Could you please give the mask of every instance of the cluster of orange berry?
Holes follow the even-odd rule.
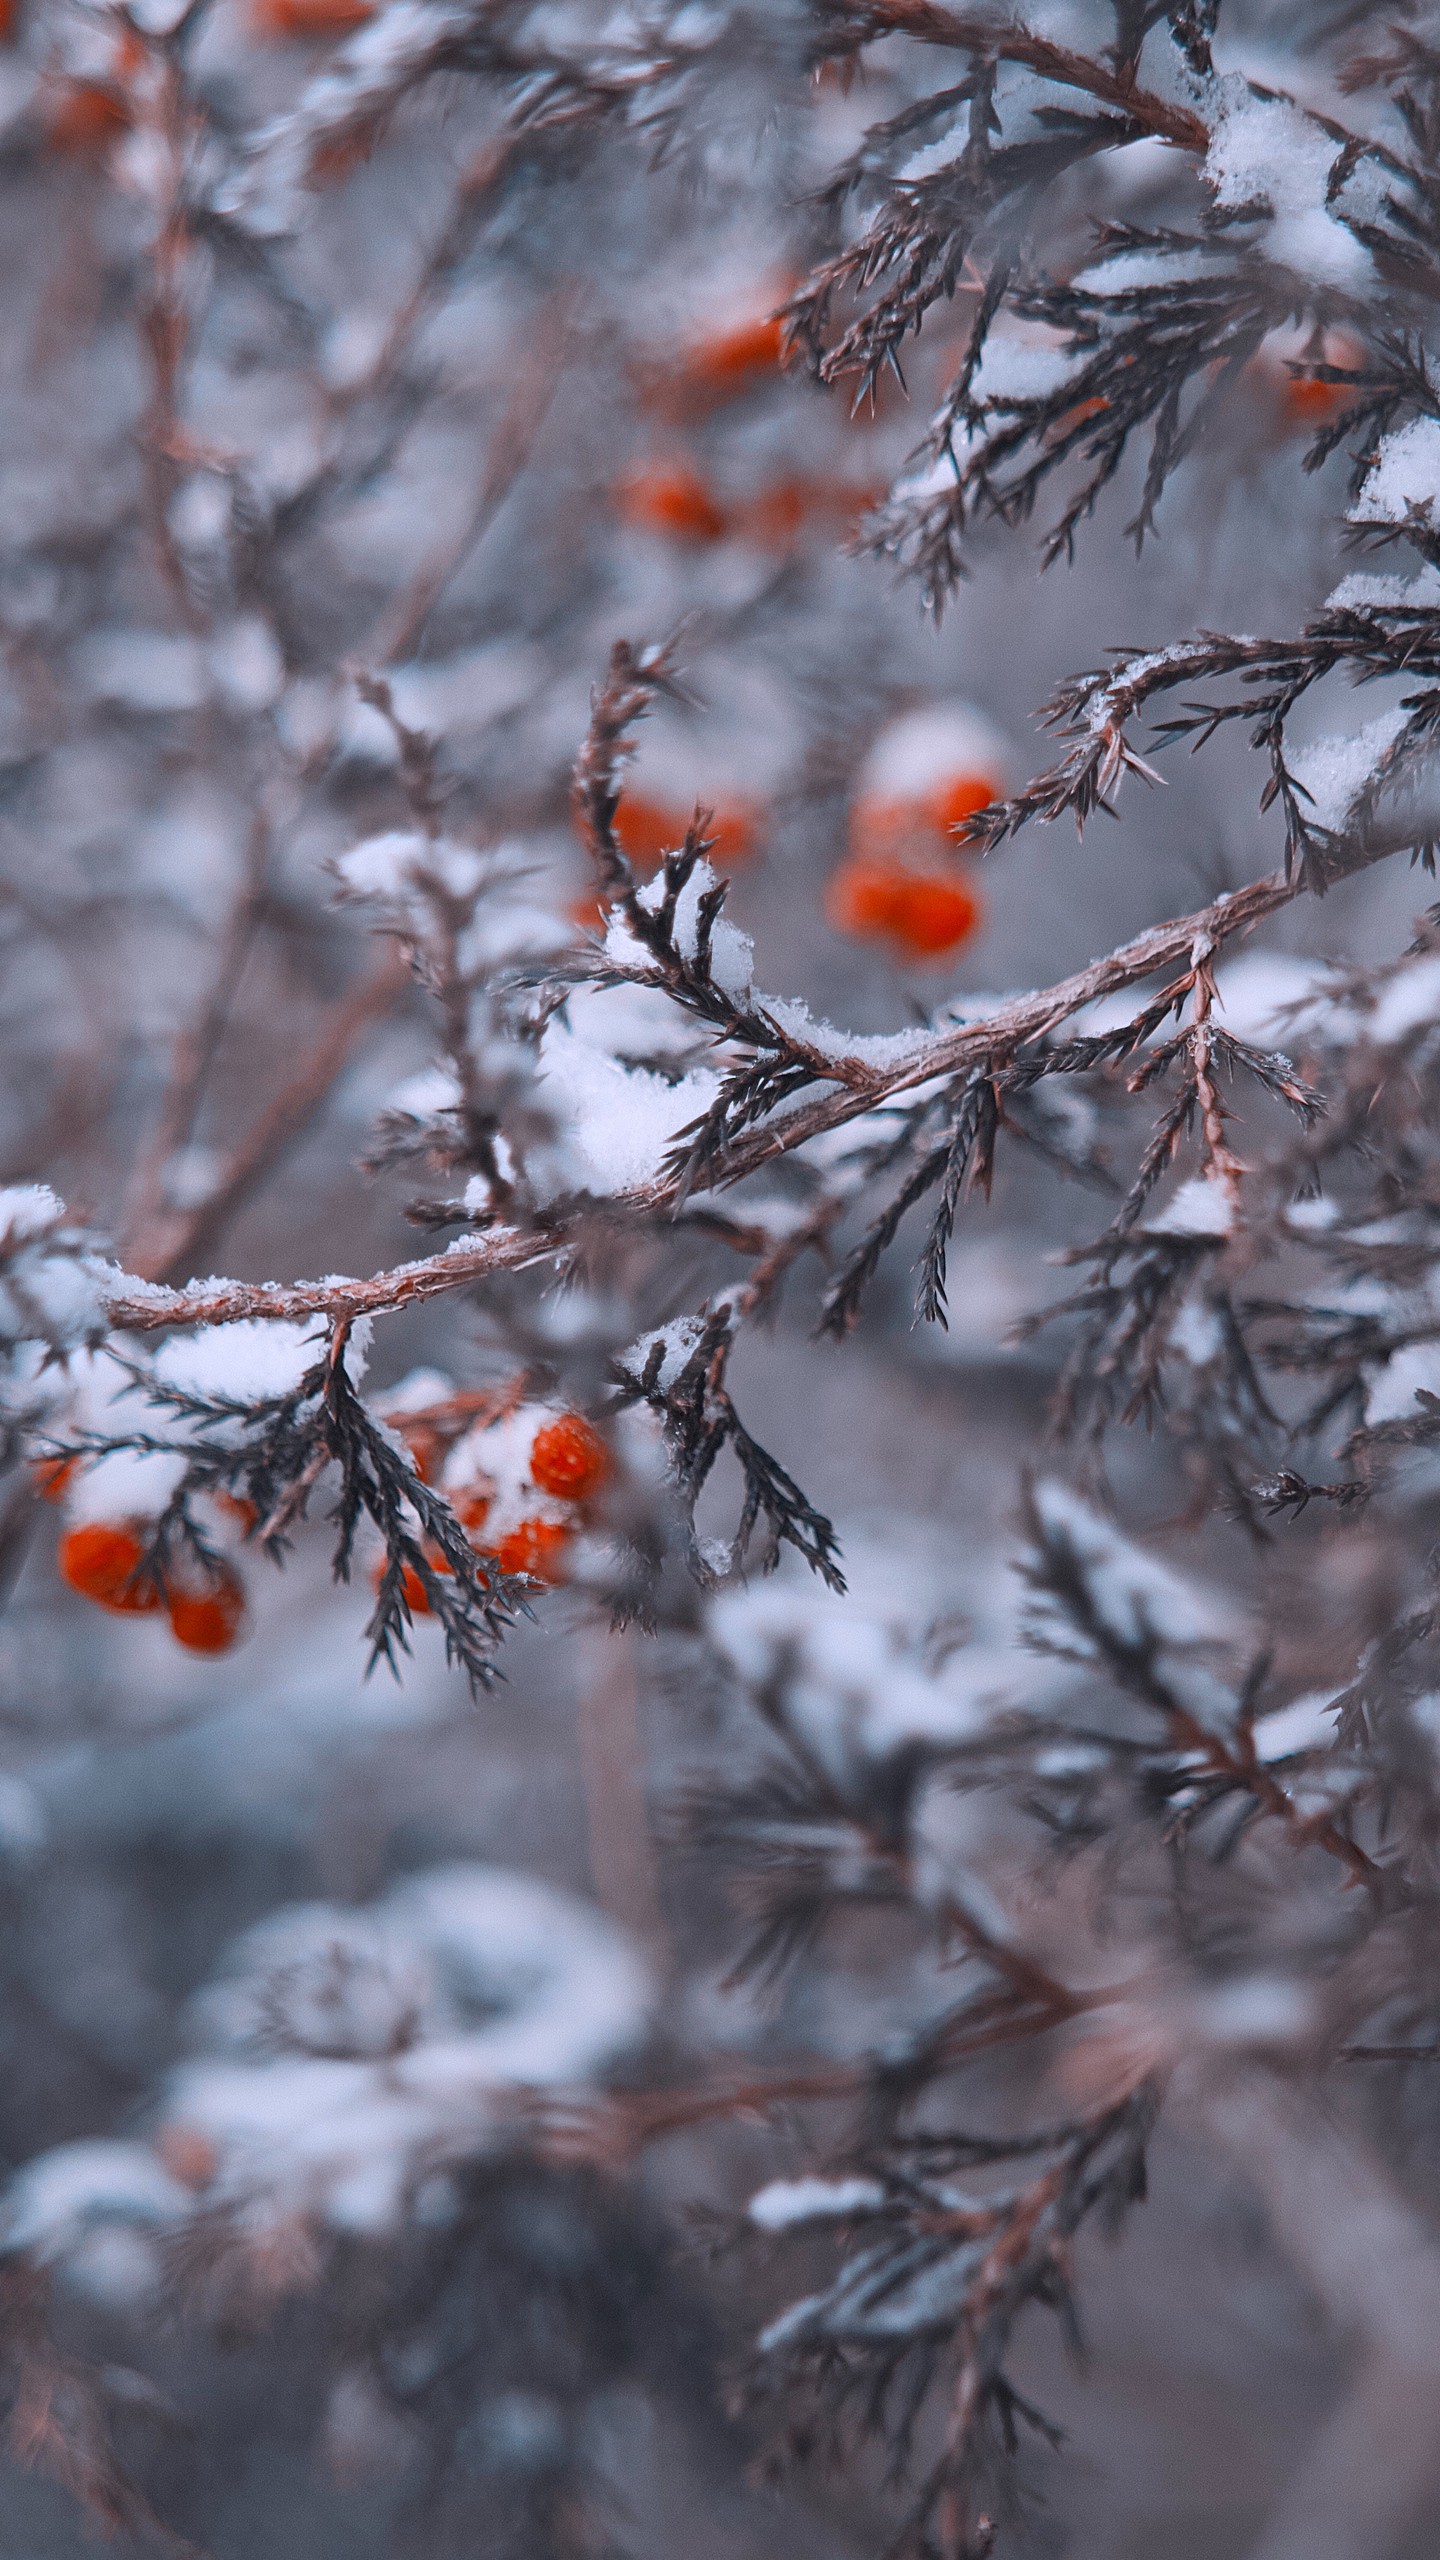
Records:
[[[195,1557],[167,1564],[163,1583],[145,1566],[149,1524],[142,1516],[119,1519],[80,1520],[62,1532],[56,1556],[60,1575],[70,1588],[112,1614],[130,1616],[166,1615],[173,1635],[186,1650],[203,1655],[218,1655],[231,1650],[243,1631],[246,1613],[244,1584],[232,1561],[221,1555],[206,1563]],[[84,1462],[71,1458],[41,1463],[34,1472],[42,1498],[59,1504],[71,1489]],[[251,1522],[249,1506],[219,1495],[215,1505],[242,1529]]]
[[[591,1423],[579,1414],[520,1404],[495,1412],[490,1399],[456,1396],[418,1410],[392,1411],[386,1417],[407,1446],[419,1477],[443,1491],[479,1557],[493,1560],[501,1572],[556,1586],[567,1578],[573,1537],[612,1472],[609,1450]],[[430,1614],[421,1577],[411,1567],[405,1577],[405,1598],[414,1615]],[[439,1550],[428,1550],[425,1559],[433,1572],[450,1571]],[[385,1569],[382,1561],[374,1576],[377,1585]]]
[[[477,1553],[504,1573],[555,1586],[566,1579],[574,1536],[612,1472],[609,1451],[593,1425],[579,1414],[511,1403],[497,1411],[495,1398],[455,1395],[436,1403],[386,1416],[407,1446],[420,1479],[443,1490]],[[162,1578],[147,1562],[152,1521],[138,1509],[119,1517],[80,1517],[63,1530],[56,1555],[61,1578],[71,1589],[111,1614],[129,1617],[165,1616],[178,1643],[198,1655],[229,1652],[245,1630],[246,1598],[242,1576],[228,1554],[168,1561]],[[37,1489],[47,1502],[70,1502],[84,1481],[84,1458],[41,1460],[33,1470]],[[209,1497],[218,1535],[240,1537],[255,1524],[252,1506],[224,1493]],[[421,1577],[410,1567],[404,1592],[413,1615],[431,1614]],[[451,1570],[438,1550],[429,1550],[426,1561],[437,1574]]]
[[[793,471],[781,473],[742,497],[723,496],[682,445],[665,457],[637,468],[618,483],[613,496],[624,519],[668,540],[702,548],[736,536],[768,551],[788,552],[812,529],[838,541],[849,533],[883,492],[845,479]],[[784,358],[784,323],[773,309],[730,319],[698,332],[670,363],[644,369],[639,387],[645,406],[677,434],[723,407],[775,382]],[[778,303],[787,289],[783,279],[775,279],[772,296]]]
[[[829,882],[825,907],[831,923],[847,934],[884,943],[898,958],[921,963],[946,959],[973,937],[983,918],[983,905],[972,872],[953,842],[953,831],[965,818],[1003,794],[1006,757],[1002,741],[979,715],[959,705],[934,707],[902,716],[882,731],[861,771],[852,803],[847,854]]]

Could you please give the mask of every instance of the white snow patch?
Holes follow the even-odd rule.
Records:
[[[1440,420],[1421,416],[1385,436],[1348,517],[1352,523],[1404,526],[1413,514],[1433,527],[1436,503],[1440,496]]]
[[[807,2223],[856,2215],[881,2210],[886,2200],[884,2187],[876,2180],[859,2177],[836,2179],[812,2176],[771,2182],[751,2197],[747,2210],[749,2220],[765,2232],[779,2232]]]
[[[1225,1028],[1234,1038],[1265,1049],[1286,1032],[1286,1014],[1291,1007],[1307,1005],[1321,999],[1324,963],[1289,954],[1251,950],[1220,967],[1214,980]]]
[[[209,670],[200,643],[189,635],[126,629],[99,630],[78,645],[73,666],[80,689],[90,700],[141,713],[166,714],[197,710],[206,700],[210,690]]]
[[[1398,1045],[1420,1030],[1432,1028],[1440,1019],[1440,953],[1419,959],[1396,972],[1383,987],[1365,1026],[1370,1038],[1382,1046]]]
[[[899,1751],[949,1749],[986,1729],[992,1712],[984,1678],[997,1667],[987,1651],[976,1660],[963,1651],[953,1655],[939,1676],[928,1674],[906,1650],[897,1627],[869,1614],[851,1597],[785,1580],[769,1581],[722,1594],[709,1607],[709,1629],[718,1652],[741,1679],[760,1689],[784,1677],[787,1713],[806,1743],[842,1788],[864,1783],[864,1773]]]
[[[1397,704],[1352,734],[1332,734],[1315,739],[1294,754],[1290,768],[1294,781],[1308,800],[1306,815],[1330,831],[1341,832],[1350,824],[1384,757],[1409,721],[1410,713]]]
[[[1083,1582],[1091,1610],[1111,1642],[1129,1652],[1160,1647],[1165,1681],[1178,1704],[1207,1731],[1223,1730],[1233,1722],[1234,1696],[1195,1656],[1196,1650],[1235,1633],[1233,1620],[1220,1604],[1149,1556],[1065,1484],[1050,1478],[1036,1485],[1033,1500],[1046,1547],[1063,1555]],[[1048,1591],[1041,1589],[1029,1600],[1026,1629],[1040,1647],[1080,1661],[1103,1660],[1103,1646],[1083,1632]]]
[[[1257,1758],[1266,1766],[1299,1754],[1331,1749],[1336,1739],[1334,1712],[1338,1690],[1306,1694],[1256,1720],[1253,1730]]]
[[[218,1985],[196,2005],[196,2025],[213,2049],[171,2076],[166,2121],[211,2143],[218,2158],[210,2199],[315,2214],[341,2228],[376,2232],[394,2228],[420,2175],[487,2149],[503,2121],[506,2092],[585,2085],[634,2045],[645,2031],[651,1996],[647,1971],[632,1945],[600,1913],[531,1878],[476,1863],[433,1869],[399,1885],[365,1913],[317,1904],[273,1916],[230,1949]],[[255,2021],[279,2014],[298,2043],[309,2025],[329,2048],[254,2058]]]
[[[1222,81],[1223,105],[1214,125],[1204,171],[1220,207],[1240,207],[1264,200],[1272,209],[1265,247],[1270,257],[1308,279],[1356,290],[1374,280],[1370,254],[1330,209],[1326,192],[1341,146],[1290,101],[1256,97],[1238,72]]]
[[[987,338],[971,386],[972,398],[981,405],[1002,405],[1046,399],[1061,388],[1083,359],[1070,354],[1058,340],[1016,335],[993,329]]]
[[[1423,1417],[1415,1398],[1420,1391],[1440,1396],[1440,1341],[1410,1343],[1391,1355],[1377,1371],[1368,1388],[1366,1400],[1366,1422],[1371,1426],[1398,1420],[1414,1421]]]
[[[1223,1239],[1235,1230],[1238,1210],[1230,1188],[1216,1176],[1193,1177],[1180,1185],[1163,1208],[1143,1222],[1140,1232],[1150,1235]]]
[[[1001,730],[979,708],[967,702],[937,703],[905,714],[888,724],[875,739],[857,777],[857,797],[888,802],[920,798],[959,779],[974,777],[990,780],[997,793],[1003,792],[1013,754]]]
[[[136,2142],[96,2139],[64,2143],[30,2160],[14,2175],[0,2200],[0,2248],[48,2263],[62,2256],[95,2220],[107,2219],[161,2228],[180,2223],[189,2211],[190,2198],[153,2152]]]
[[[1362,610],[1367,607],[1404,607],[1420,610],[1430,610],[1440,605],[1440,571],[1428,564],[1415,576],[1367,572],[1352,573],[1340,582],[1325,599],[1325,610]]]
[[[281,1320],[244,1319],[223,1326],[206,1326],[172,1336],[154,1355],[153,1372],[158,1385],[203,1397],[221,1397],[249,1403],[290,1393],[324,1352],[325,1328]],[[362,1373],[350,1364],[347,1344],[347,1366],[353,1378]]]

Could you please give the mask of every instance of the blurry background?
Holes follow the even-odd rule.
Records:
[[[408,823],[394,735],[355,690],[355,668],[388,674],[400,719],[437,739],[449,835],[516,850],[530,903],[570,934],[594,893],[568,810],[569,773],[613,639],[681,638],[689,696],[646,724],[625,821],[646,860],[707,805],[762,984],[856,1030],[896,1029],[943,1001],[1040,983],[1277,859],[1232,738],[1075,838],[1034,829],[975,873],[935,827],[895,847],[885,810],[908,789],[1019,780],[1044,759],[1033,714],[1066,671],[1200,627],[1290,630],[1337,580],[1343,464],[1302,481],[1296,456],[1312,426],[1276,361],[1253,364],[1137,560],[1121,538],[1139,483],[1123,473],[1067,567],[1039,574],[1035,526],[978,532],[972,576],[937,629],[893,568],[844,545],[903,463],[964,339],[966,286],[871,414],[781,368],[773,312],[824,238],[812,191],[928,70],[898,41],[871,46],[851,86],[805,76],[798,10],[676,28],[713,54],[673,135],[563,120],[507,143],[504,80],[447,71],[373,132],[325,143],[290,196],[283,119],[367,10],[364,0],[213,0],[187,52],[188,100],[162,94],[152,19],[11,0],[0,59],[0,1029],[0,1173],[46,1182],[151,1277],[375,1270],[419,1251],[408,1171],[359,1172],[382,1113],[426,1108],[436,1017],[330,867],[355,843]],[[365,1673],[366,1588],[334,1589],[322,1535],[303,1531],[285,1574],[247,1563],[248,1635],[213,1661],[182,1650],[163,1623],[106,1616],[56,1576],[56,1515],[25,1492],[7,1520],[12,1591],[0,1631],[0,1849],[7,1916],[0,1986],[0,2159],[14,2169],[61,2143],[143,2135],[227,1948],[286,1905],[361,1905],[453,1861],[492,1863],[593,1904],[644,1953],[653,2006],[614,2066],[633,2080],[860,2051],[924,2013],[944,1988],[905,1916],[851,1919],[771,1997],[726,1985],[737,1933],[723,1888],[675,1846],[668,1807],[733,1747],[738,1711],[697,1617],[613,1636],[579,1592],[554,1591],[505,1649],[503,1687],[476,1704],[424,1623],[401,1681]],[[107,2372],[117,2440],[160,2515],[223,2560],[569,2551],[878,2555],[889,2531],[877,2476],[755,2478],[756,2434],[725,2415],[726,2376],[776,2293],[764,2250],[711,2265],[692,2216],[805,2167],[813,2121],[683,2130],[619,2173],[498,2152],[478,2162],[449,2221],[341,2240],[323,2284],[284,2288],[274,2310],[179,2308],[103,2251],[60,2295],[67,2338]],[[1023,1163],[964,1213],[951,1262],[951,1330],[913,1331],[903,1251],[844,1348],[814,1346],[811,1281],[736,1355],[736,1400],[840,1531],[856,1619],[924,1637],[959,1625],[1014,1653],[1007,1557],[1017,1473],[1041,1439],[1054,1351],[1006,1332],[1064,1284],[1044,1256],[1089,1231],[1096,1204]],[[1220,2560],[1244,2550],[1338,2388],[1339,2352],[1233,2174],[1177,2132],[1160,2139],[1154,2198],[1117,2253],[1084,2243],[1085,2377],[1037,2334],[1028,2381],[1071,2439],[1031,2462],[1030,2548],[1100,2560]],[[501,1375],[535,1310],[518,1286],[388,1319],[372,1346],[371,1389],[433,1366],[464,1386]],[[1417,886],[1389,875],[1299,906],[1271,946],[1364,958],[1404,934]],[[1090,218],[1172,219],[1181,180],[1142,143],[1065,183],[1077,267]],[[94,2532],[64,2490],[18,2460],[0,2472],[0,2544],[18,2560],[71,2560]],[[583,7],[528,12],[524,35],[577,58],[615,31]],[[976,2074],[975,2114],[1019,2103],[1025,2057]],[[1239,24],[1255,77],[1291,30],[1280,8]],[[1143,1443],[1124,1459],[1157,1512],[1184,1500]],[[207,1072],[176,1114],[176,1043],[200,1038]],[[894,889],[919,873],[946,885],[938,926]],[[657,1323],[701,1293],[669,1265]],[[373,2382],[383,2358],[410,2419]]]

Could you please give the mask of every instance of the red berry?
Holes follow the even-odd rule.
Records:
[[[373,16],[373,0],[254,0],[251,23],[257,36],[276,40],[307,39],[347,34]]]
[[[424,1617],[432,1614],[432,1605],[423,1579],[414,1565],[407,1563],[402,1572],[402,1593],[411,1617]],[[452,1568],[439,1551],[427,1549],[425,1562],[434,1574],[450,1574]],[[388,1561],[383,1557],[372,1571],[372,1586],[378,1591],[383,1581]]]
[[[36,1493],[45,1501],[56,1504],[61,1502],[81,1463],[78,1456],[63,1457],[55,1456],[35,1461],[32,1470]]]
[[[461,1526],[473,1541],[484,1526],[490,1510],[492,1497],[489,1491],[474,1488],[452,1498],[452,1507]]]
[[[43,110],[46,137],[53,150],[85,155],[105,148],[133,122],[133,113],[125,97],[101,82],[70,80],[55,88]]]
[[[668,469],[652,468],[638,471],[622,484],[616,494],[622,515],[645,529],[685,541],[706,545],[724,538],[728,520],[705,481],[695,472],[683,466]]]
[[[161,1595],[153,1579],[138,1573],[145,1550],[144,1541],[132,1525],[94,1522],[73,1527],[59,1542],[58,1565],[62,1578],[76,1591],[116,1614],[151,1614],[161,1607]]]
[[[245,1593],[242,1581],[233,1568],[222,1564],[216,1568],[202,1588],[173,1587],[168,1597],[168,1612],[172,1633],[185,1649],[204,1655],[218,1655],[231,1649],[239,1638],[245,1618]]]
[[[909,853],[922,856],[926,849],[946,843],[953,829],[967,816],[1003,795],[998,779],[978,770],[957,772],[913,797],[863,797],[853,810],[850,831],[854,857],[880,862]]]
[[[1003,796],[999,781],[983,773],[962,774],[937,788],[926,805],[937,831],[946,837],[966,818]]]
[[[959,948],[977,930],[982,914],[981,899],[965,879],[953,873],[852,856],[832,877],[826,897],[827,914],[838,929],[858,937],[887,941],[909,959],[938,959]]]
[[[522,1520],[497,1548],[496,1559],[503,1573],[514,1575],[525,1574],[539,1581],[553,1584],[563,1579],[562,1562],[570,1533],[564,1526],[536,1518]]]
[[[745,321],[698,341],[690,350],[683,369],[686,385],[721,398],[732,396],[780,368],[783,359],[785,324],[777,314],[768,314]]]
[[[665,854],[682,847],[696,804],[668,803],[644,794],[627,792],[620,802],[614,829],[624,852],[638,871],[655,870]],[[757,812],[743,801],[721,802],[708,813],[704,831],[716,859],[726,866],[743,863],[755,853],[757,837]]]
[[[585,1417],[568,1413],[538,1430],[531,1448],[530,1471],[533,1482],[543,1491],[560,1498],[582,1503],[589,1499],[605,1481],[610,1469],[609,1454],[603,1441]]]

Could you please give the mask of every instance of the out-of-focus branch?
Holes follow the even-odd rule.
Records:
[[[193,599],[170,521],[170,508],[189,444],[180,412],[181,383],[190,334],[191,270],[195,252],[188,195],[188,170],[199,140],[200,118],[185,85],[176,48],[156,42],[150,46],[143,74],[132,85],[136,125],[150,143],[156,165],[163,171],[155,231],[149,253],[149,283],[137,309],[138,328],[150,369],[150,395],[139,433],[146,474],[146,514],[158,564],[182,621],[192,630],[203,629],[205,618]]]
[[[1278,2240],[1355,2354],[1350,2387],[1305,2453],[1249,2560],[1385,2560],[1434,2495],[1440,2476],[1440,2241],[1410,2208],[1367,2148],[1328,2120],[1312,2099],[1278,2081],[1250,2075],[1200,2092],[1177,2080],[1174,2096],[1262,2194]]]
[[[162,1243],[157,1242],[147,1276],[174,1286],[196,1259],[212,1251],[233,1218],[301,1136],[325,1102],[364,1033],[389,1014],[410,978],[399,954],[392,953],[338,1005],[299,1067],[235,1150],[214,1189],[194,1209],[177,1219]]]
[[[439,597],[493,521],[526,464],[561,377],[579,296],[578,287],[558,292],[537,324],[524,330],[529,352],[519,361],[511,395],[494,434],[476,496],[461,525],[435,550],[381,619],[367,654],[375,665],[393,664],[410,656]]]
[[[270,847],[270,827],[264,814],[256,813],[247,836],[241,880],[218,946],[210,982],[192,1018],[180,1030],[173,1048],[168,1082],[153,1135],[136,1173],[128,1230],[136,1270],[146,1271],[163,1255],[156,1231],[167,1223],[164,1201],[166,1176],[176,1154],[190,1139],[224,1031],[261,909]]]
[[[461,173],[451,210],[409,291],[392,318],[383,342],[370,365],[354,380],[330,395],[333,410],[348,410],[389,382],[406,350],[443,289],[471,247],[476,228],[531,144],[525,135],[509,129],[478,151]]]

